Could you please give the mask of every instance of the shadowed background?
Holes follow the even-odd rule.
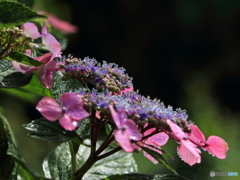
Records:
[[[192,179],[236,179],[240,177],[209,177],[210,171],[221,172],[240,172],[239,168],[240,158],[238,151],[240,147],[238,138],[240,137],[239,127],[240,111],[240,21],[240,1],[236,0],[229,1],[217,0],[120,0],[111,1],[36,0],[35,9],[53,13],[63,19],[71,22],[79,27],[79,32],[70,36],[68,47],[62,54],[71,54],[80,58],[89,57],[102,61],[113,62],[126,68],[129,75],[133,77],[134,89],[139,91],[143,95],[161,99],[166,105],[170,105],[176,108],[180,107],[187,110],[190,119],[196,123],[206,136],[215,135],[220,136],[228,142],[230,148],[227,159],[220,160],[202,151],[202,162],[191,167],[180,160],[176,152],[177,143],[171,141],[161,148],[174,154],[175,160],[167,159],[169,163],[180,174]],[[39,116],[34,108],[39,97],[30,103],[8,95],[2,92],[4,99],[0,102],[8,118],[13,119],[21,117],[23,122],[27,123]],[[12,120],[11,125],[20,133],[19,140],[19,147],[29,163],[41,172],[40,162],[48,150],[46,146],[50,149],[55,145],[43,145],[37,140],[33,141],[41,148],[34,148],[33,142],[26,136],[27,131],[21,129],[20,125],[16,125],[16,120]],[[154,165],[148,160],[136,154],[138,165],[141,173],[170,173],[160,165]],[[12,109],[6,107],[13,107],[13,103],[19,111],[12,115]],[[30,6],[34,2],[21,0]],[[13,98],[9,106],[9,98]],[[32,152],[27,154],[29,148]],[[26,110],[22,104],[28,109]]]

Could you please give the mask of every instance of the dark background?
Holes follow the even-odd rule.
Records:
[[[166,105],[170,105],[176,108],[180,107],[187,110],[191,120],[195,122],[207,137],[214,134],[228,141],[230,149],[226,160],[220,160],[202,152],[202,163],[190,167],[179,159],[176,153],[177,143],[171,142],[162,148],[171,152],[177,160],[172,161],[168,158],[169,163],[181,174],[191,179],[215,179],[209,176],[210,171],[221,172],[236,172],[240,173],[239,168],[240,159],[239,154],[239,140],[240,92],[240,0],[227,1],[221,0],[113,0],[106,1],[76,0],[36,0],[33,9],[42,10],[56,14],[60,18],[67,20],[79,27],[79,32],[69,36],[69,46],[62,54],[71,54],[79,58],[90,57],[102,61],[113,62],[126,68],[129,75],[133,77],[134,89],[139,91],[143,95],[161,99]],[[160,165],[154,165],[138,155],[136,157],[141,173],[170,173]],[[32,112],[25,112],[30,119],[34,119],[36,101],[31,104],[25,103]],[[236,177],[215,177],[216,179],[239,179]],[[37,164],[29,162],[35,165],[38,170]]]

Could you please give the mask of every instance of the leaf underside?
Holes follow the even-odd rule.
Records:
[[[2,27],[17,26],[22,24],[35,18],[46,18],[46,16],[38,14],[37,13],[33,11],[28,7],[23,4],[17,2],[7,1],[0,1],[0,28]]]

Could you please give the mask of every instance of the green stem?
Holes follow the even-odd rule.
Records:
[[[72,180],[81,180],[85,174],[92,166],[96,161],[96,159],[95,154],[91,153],[89,157],[85,163],[83,165],[75,174]]]
[[[113,129],[109,134],[108,136],[98,149],[96,152],[97,155],[99,155],[102,151],[108,147],[108,146],[114,139],[113,134],[112,136],[113,131]]]
[[[97,161],[104,158],[109,156],[113,154],[122,149],[123,148],[119,146],[119,147],[116,148],[108,152],[97,157],[96,160]]]
[[[76,172],[76,154],[74,150],[74,147],[72,146],[74,146],[72,141],[71,140],[68,142],[69,144],[71,155],[72,170],[73,174]]]
[[[96,121],[95,117],[92,116],[91,119],[91,153],[94,154],[96,150],[96,147],[97,139],[99,131]]]

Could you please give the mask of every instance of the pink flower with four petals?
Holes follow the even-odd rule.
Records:
[[[158,152],[156,153],[162,154],[162,152],[161,151],[154,148],[148,145],[150,145],[154,146],[160,149],[161,147],[162,146],[166,144],[169,138],[169,137],[166,133],[162,132],[155,134],[143,140],[141,141],[143,142],[138,142],[138,144],[144,147],[146,147],[152,150]],[[155,164],[156,164],[159,162],[149,154],[148,153],[144,151],[144,156],[150,160]],[[147,130],[146,130],[143,135],[143,136],[147,136],[155,132],[156,128],[152,128]]]
[[[178,148],[178,153],[182,160],[192,166],[196,163],[200,163],[201,161],[201,157],[200,155],[201,151],[196,147],[199,147],[205,150],[206,150],[213,155],[214,155],[220,159],[222,159],[226,158],[226,153],[228,150],[228,144],[221,138],[217,136],[210,136],[206,142],[205,137],[203,134],[196,125],[190,124],[189,126],[191,130],[191,133],[184,133],[180,127],[176,124],[170,120],[167,120],[167,124],[168,124],[172,131],[169,135],[178,142],[180,143],[179,147]]]
[[[134,146],[132,142],[130,141],[139,141],[142,139],[142,135],[139,131],[135,122],[129,119],[127,119],[125,112],[118,111],[116,112],[111,104],[109,107],[111,114],[116,126],[116,128],[114,131],[114,135],[116,140],[120,145],[123,149],[124,151],[129,152],[133,152],[134,150]]]
[[[89,114],[83,107],[83,103],[82,96],[78,94],[72,92],[68,92],[63,94],[60,96],[61,107],[53,98],[47,97],[42,98],[37,105],[36,109],[48,120],[51,121],[55,121],[59,119],[59,123],[64,129],[72,131],[73,130],[77,128],[80,124],[82,119],[83,119],[89,116]]]
[[[24,34],[28,37],[33,38],[31,39],[36,39],[41,37],[42,38],[42,42],[45,47],[51,52],[53,53],[53,57],[61,57],[61,46],[60,44],[53,35],[47,32],[47,30],[46,23],[43,24],[41,34],[39,32],[37,26],[33,23],[29,22],[25,22],[27,23],[22,24],[21,28],[22,28]]]
[[[205,137],[203,134],[197,126],[193,124],[190,124],[189,127],[191,128],[191,132],[188,138],[193,142],[203,149],[208,151],[211,154],[215,156],[220,159],[224,159],[226,158],[226,154],[229,148],[227,143],[221,138],[217,136],[211,136],[206,140],[205,141]]]

